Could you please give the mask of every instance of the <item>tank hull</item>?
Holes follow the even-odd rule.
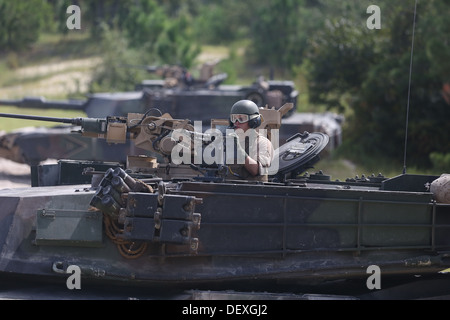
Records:
[[[166,202],[163,217],[161,221],[166,237],[161,233],[156,241],[152,231],[156,217],[132,214],[127,218],[131,224],[144,226],[132,234],[131,238],[143,240],[147,245],[145,251],[135,256],[126,256],[106,234],[106,216],[90,208],[90,202],[96,191],[89,185],[26,188],[0,191],[0,202],[3,208],[0,217],[0,272],[46,279],[60,279],[69,277],[68,266],[79,266],[83,281],[93,281],[109,284],[147,286],[164,285],[185,288],[243,285],[245,290],[264,289],[276,290],[276,286],[296,288],[358,278],[365,287],[369,266],[375,265],[380,268],[382,277],[401,275],[436,274],[450,265],[447,255],[450,244],[448,234],[450,211],[449,205],[434,203],[431,192],[419,191],[383,190],[379,184],[365,186],[348,184],[301,182],[292,184],[215,183],[184,181],[165,183]],[[183,197],[194,197],[202,202],[195,205],[195,212],[201,216],[200,228],[192,228],[188,238],[198,240],[196,251],[192,252],[192,242],[174,240],[174,234],[168,226],[193,222],[179,221],[167,212],[174,211]],[[128,197],[139,207],[139,200],[147,206],[147,195],[129,192]]]

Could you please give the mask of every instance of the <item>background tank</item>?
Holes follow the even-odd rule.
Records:
[[[88,117],[123,116],[131,112],[144,113],[148,111],[155,115],[169,113],[176,118],[187,118],[193,121],[203,121],[204,128],[208,126],[211,118],[228,119],[230,107],[238,100],[247,99],[254,101],[260,107],[269,106],[277,109],[286,103],[292,103],[295,107],[284,116],[283,124],[280,130],[280,145],[293,134],[313,131],[326,133],[332,141],[327,147],[329,151],[341,143],[341,118],[331,113],[321,114],[305,114],[295,112],[298,94],[292,81],[280,81],[259,79],[249,86],[237,85],[221,85],[222,81],[226,78],[226,73],[212,76],[205,80],[193,80],[188,85],[183,81],[169,81],[170,77],[160,80],[147,80],[136,86],[136,92],[97,93],[88,95],[87,100],[48,100],[43,97],[29,97],[13,100],[0,99],[0,105],[16,106],[20,108],[51,109],[69,109],[84,112]],[[127,154],[141,154],[142,150],[137,149],[129,143],[120,147],[107,145],[105,141],[99,142],[70,133],[74,129],[56,127],[54,128],[33,128],[20,129],[0,136],[0,156],[13,161],[34,165],[48,159],[103,160],[120,161],[124,162]],[[48,146],[44,151],[42,145]]]

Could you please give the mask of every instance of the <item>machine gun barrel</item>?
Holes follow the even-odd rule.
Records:
[[[81,126],[81,130],[77,131],[84,136],[91,137],[103,137],[106,135],[107,140],[109,139],[108,132],[108,123],[113,122],[120,121],[120,120],[100,118],[68,118],[50,117],[42,116],[26,115],[16,114],[0,113],[0,117],[42,121],[64,123],[70,124],[76,126]]]
[[[40,116],[22,115],[16,114],[0,113],[0,117],[21,119],[30,120],[45,121],[50,122],[67,123],[79,126],[83,124],[83,118],[66,118],[50,117]]]

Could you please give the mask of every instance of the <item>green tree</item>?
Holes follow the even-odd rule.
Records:
[[[194,60],[200,51],[200,47],[195,43],[191,26],[191,18],[188,12],[181,10],[175,18],[168,16],[163,7],[153,0],[143,0],[131,8],[129,14],[124,23],[124,25],[131,47],[139,48],[148,52],[150,57],[159,63],[180,64],[187,68],[191,67]]]
[[[268,0],[266,1],[260,1],[251,8],[252,13],[248,20],[250,27],[249,36],[251,40],[250,52],[250,56],[256,63],[268,65],[279,68],[286,71],[291,71],[293,67],[301,64],[304,56],[304,53],[308,46],[308,40],[313,32],[317,30],[322,24],[323,19],[322,8],[318,4],[313,1],[297,0],[286,0],[272,1]]]
[[[48,22],[51,15],[51,7],[47,2],[39,0],[20,1],[0,0],[0,48],[8,50],[23,50],[32,44],[37,40],[42,29]]]
[[[163,7],[159,6],[157,2],[152,0],[139,1],[139,2],[130,8],[130,12],[124,22],[124,29],[127,35],[129,42],[132,47],[145,47],[145,50],[154,51],[155,44],[158,38],[164,30],[165,24],[168,19]]]
[[[88,29],[91,35],[95,39],[101,39],[105,30],[105,25],[110,29],[117,28],[121,30],[125,21],[129,15],[130,10],[137,5],[135,0],[78,0],[71,3],[79,5],[82,12],[82,19],[84,27]],[[57,0],[60,1],[68,1],[66,0]]]
[[[228,44],[234,41],[238,41],[249,38],[249,33],[250,27],[256,17],[255,10],[260,4],[260,0],[234,1],[213,0],[203,4],[197,8],[193,25],[195,35],[198,42],[216,45],[217,44]]]
[[[103,36],[102,40],[99,44],[103,53],[102,57],[103,62],[96,67],[93,71],[93,76],[89,86],[89,92],[120,91],[131,91],[139,81],[144,79],[144,73],[138,68],[129,67],[131,63],[137,65],[144,64],[143,52],[130,49],[127,40],[119,30],[115,29],[110,29],[106,24],[102,26],[105,29],[101,32]]]
[[[326,28],[318,31],[311,37],[304,66],[309,80],[310,100],[317,103],[324,103],[331,107],[348,108],[352,111],[347,121],[345,142],[352,145],[359,155],[376,154],[390,158],[400,163],[403,158],[407,104],[414,3],[396,3],[381,0],[377,2],[381,9],[382,25],[381,30],[370,30],[364,25],[369,15],[359,15],[355,12],[365,13],[366,3],[342,1],[332,17],[325,19]],[[418,6],[409,118],[407,153],[413,156],[408,159],[414,166],[425,167],[430,165],[429,153],[434,152],[444,152],[449,149],[450,133],[445,128],[445,121],[450,118],[450,108],[440,94],[443,85],[448,79],[450,53],[443,48],[448,45],[449,25],[444,21],[449,12],[450,2],[428,1]]]
[[[143,0],[135,2],[128,8],[129,13],[122,23],[122,30],[116,25],[110,26],[105,21],[102,25],[103,30],[98,33],[102,35],[101,40],[103,62],[96,70],[90,86],[91,92],[118,90],[133,90],[135,84],[149,76],[137,68],[130,68],[129,65],[168,64],[179,64],[187,68],[191,67],[200,50],[193,40],[190,25],[190,15],[183,11],[178,12],[179,16],[175,19],[169,18],[165,11],[165,7],[160,5],[155,0]]]
[[[158,38],[155,44],[155,50],[161,62],[169,64],[179,64],[187,68],[192,67],[195,59],[200,52],[200,48],[193,40],[193,36],[189,28],[189,17],[185,15],[181,15],[178,19],[172,20],[168,20],[163,31]]]

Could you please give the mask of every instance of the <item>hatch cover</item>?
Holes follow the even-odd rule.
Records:
[[[319,160],[318,154],[325,148],[329,141],[328,135],[318,132],[311,133],[305,132],[303,133],[298,133],[287,140],[287,142],[274,151],[274,159],[278,158],[278,164],[275,160],[270,169],[269,174],[282,181],[288,175],[298,175]]]

